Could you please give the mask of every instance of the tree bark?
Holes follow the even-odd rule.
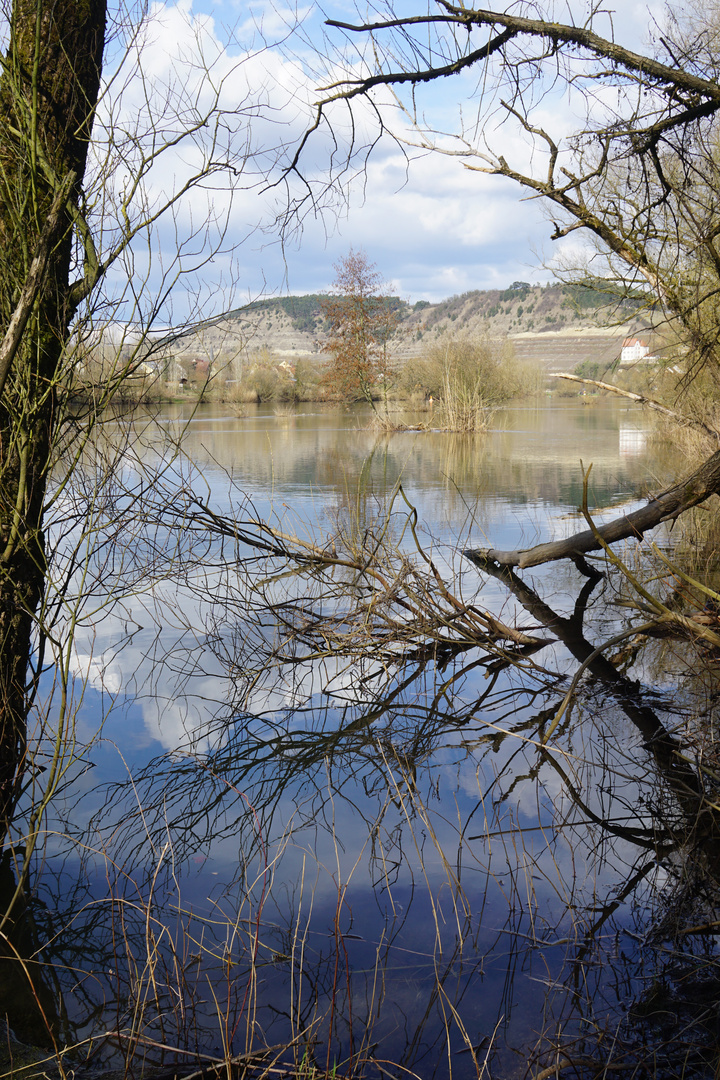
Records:
[[[720,451],[718,451],[688,478],[652,499],[641,509],[620,517],[598,528],[597,533],[608,544],[629,538],[642,539],[644,533],[663,522],[673,520],[686,510],[702,502],[714,494],[720,493]],[[504,550],[489,548],[464,550],[465,556],[480,566],[492,563],[505,567],[524,569],[563,558],[577,559],[587,552],[598,550],[602,547],[592,530],[588,529],[561,540],[540,544],[528,549]]]
[[[25,751],[30,659],[36,644],[34,623],[45,585],[46,557],[43,530],[43,504],[59,421],[59,374],[74,310],[69,298],[69,280],[73,257],[73,219],[79,204],[93,114],[99,91],[106,18],[106,0],[13,0],[8,45],[0,80],[0,337],[8,342],[15,331],[18,310],[24,324],[7,362],[0,404],[0,816],[8,820],[18,791]]]

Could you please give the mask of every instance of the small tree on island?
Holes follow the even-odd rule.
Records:
[[[336,275],[332,288],[338,293],[322,299],[321,307],[329,328],[329,334],[323,350],[330,354],[324,377],[325,384],[343,400],[366,400],[376,410],[374,399],[379,389],[387,410],[387,396],[393,382],[394,372],[389,355],[389,342],[397,327],[397,316],[386,293],[387,284],[363,251],[351,250],[334,265]]]

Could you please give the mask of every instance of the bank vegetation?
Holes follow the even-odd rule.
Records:
[[[436,428],[469,433],[485,429],[498,407],[511,399],[540,393],[547,381],[540,366],[518,360],[510,340],[495,341],[485,338],[458,336],[434,343],[410,358],[387,363],[376,377],[366,375],[358,384],[338,379],[323,356],[285,359],[265,348],[251,357],[221,357],[215,361],[156,356],[135,360],[132,373],[124,378],[115,399],[130,404],[179,401],[228,403],[235,406],[271,404],[288,405],[309,402],[350,405],[360,403],[372,405],[376,425],[389,431],[408,424],[407,412],[427,414],[420,422]],[[103,385],[116,360],[92,356],[75,372],[73,394],[82,401],[91,398],[96,386]]]

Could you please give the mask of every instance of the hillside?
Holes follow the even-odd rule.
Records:
[[[575,285],[554,284],[540,287],[517,281],[506,290],[471,291],[436,304],[421,300],[414,304],[392,297],[400,321],[392,350],[398,358],[414,357],[449,334],[512,339],[518,356],[545,364],[551,370],[567,369],[584,360],[610,362],[618,357],[623,336],[648,332],[641,301],[628,300],[608,306],[608,296],[598,289]],[[201,326],[174,343],[174,351],[178,359],[217,360],[240,355],[245,362],[272,356],[293,365],[299,358],[321,355],[325,332],[320,294],[262,299]]]

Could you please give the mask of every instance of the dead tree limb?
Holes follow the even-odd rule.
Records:
[[[720,432],[704,421],[677,412],[646,396],[623,389],[613,384],[609,384],[602,381],[581,377],[567,373],[551,373],[551,377],[553,377],[594,386],[606,391],[622,396],[670,418],[683,426],[693,427],[701,430],[717,443],[720,442]]]
[[[629,538],[642,539],[645,532],[664,522],[673,520],[686,510],[704,501],[712,495],[720,493],[720,451],[716,451],[702,466],[684,480],[653,498],[643,508],[615,519],[597,529],[597,534],[588,529],[561,540],[540,544],[530,548],[514,550],[482,549],[466,549],[463,555],[481,567],[489,563],[524,569],[563,558],[577,559],[584,553],[601,549],[601,541],[609,544]]]

